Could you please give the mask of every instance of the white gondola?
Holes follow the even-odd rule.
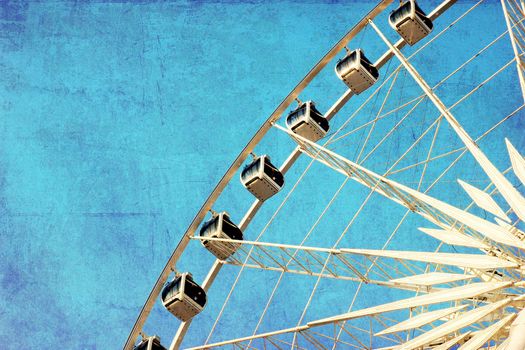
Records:
[[[206,303],[206,294],[203,288],[193,281],[191,274],[186,272],[186,273],[179,274],[170,282],[163,289],[161,296],[164,307],[180,320],[186,322],[202,311]]]
[[[409,45],[413,45],[428,35],[433,30],[433,23],[421,9],[415,0],[409,0],[399,6],[396,10],[392,11],[389,17],[389,23],[392,28],[398,32],[401,36]]]
[[[271,162],[269,156],[264,155],[258,157],[251,163],[245,167],[241,173],[240,178],[242,184],[246,188],[257,198],[263,202],[278,192],[284,184],[284,176]]]
[[[345,83],[355,94],[359,94],[367,89],[375,83],[379,77],[379,73],[375,66],[367,59],[362,49],[358,49],[350,52],[336,64],[335,71],[338,77],[345,82]]]
[[[324,137],[329,129],[329,124],[326,118],[317,110],[313,101],[308,101],[300,104],[294,111],[290,112],[286,120],[287,127],[293,132],[313,142],[315,142]]]
[[[142,340],[138,345],[134,347],[134,350],[168,350],[163,346],[161,345],[160,338],[157,336],[149,336],[151,337],[143,338]]]
[[[221,213],[214,213],[213,218],[205,223],[200,230],[200,236],[204,237],[238,240],[242,240],[243,236],[242,232],[231,220],[229,216],[225,211]],[[234,254],[241,244],[238,243],[231,243],[222,241],[206,240],[201,240],[203,246],[219,259],[224,260]]]

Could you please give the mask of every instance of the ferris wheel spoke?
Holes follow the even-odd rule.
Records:
[[[474,238],[470,236],[464,234],[457,230],[453,229],[437,229],[421,228],[420,226],[419,230],[424,233],[448,245],[461,246],[479,249],[481,250],[490,249],[488,245],[482,241]]]
[[[516,318],[516,314],[510,314],[500,320],[489,327],[482,330],[477,333],[470,339],[466,343],[462,345],[462,349],[467,350],[476,350],[480,348],[488,341],[493,338],[494,335],[499,332],[511,322]]]
[[[421,173],[418,185],[417,186],[416,190],[420,191],[423,182],[425,177],[429,162],[429,158],[430,159],[433,152],[436,140],[439,132],[442,119],[439,119],[438,123],[436,124],[434,134],[429,148],[427,154],[426,160]]]
[[[437,284],[445,284],[474,278],[474,275],[457,273],[467,269],[479,277],[483,270],[490,270],[516,268],[517,264],[495,257],[477,254],[464,254],[398,251],[351,249],[332,249],[286,245],[274,243],[243,241],[236,241],[235,244],[250,246],[252,251],[252,258],[240,265],[237,261],[246,260],[242,257],[223,262],[228,264],[266,270],[356,281],[387,286],[400,289],[415,290],[420,286],[431,286]],[[432,265],[443,272],[435,273],[418,274],[423,270],[410,261],[423,262]],[[373,257],[378,270],[374,272],[374,276],[370,277],[371,272],[366,264],[358,261],[355,256],[365,257],[369,260]],[[284,267],[284,261],[296,250],[305,254],[295,254],[294,263],[289,262]],[[448,265],[461,268],[454,273],[440,267],[442,265]],[[266,255],[268,259],[253,259],[253,252],[261,252],[260,256]],[[317,256],[314,262],[304,262],[310,256]],[[323,267],[327,260],[333,269],[324,268]],[[383,258],[387,260],[381,263],[377,258]],[[209,239],[220,241],[224,239]],[[395,277],[392,273],[396,273]]]
[[[279,345],[276,343],[282,343],[288,345],[292,344],[277,338],[278,336],[283,335],[287,335],[294,332],[299,332],[303,330],[309,328],[306,326],[302,326],[300,327],[296,327],[275,331],[269,332],[247,337],[238,338],[220,342],[210,344],[206,344],[194,347],[188,348],[188,350],[208,349],[228,345],[233,345],[242,344],[248,341],[253,340],[260,340],[267,341],[274,346],[280,349]],[[302,347],[298,347],[299,349],[303,349]]]
[[[343,321],[400,310],[423,306],[473,298],[513,286],[513,282],[478,282],[453,288],[443,290],[419,296],[413,297],[359,310],[336,316],[308,322],[307,325],[311,327],[320,326],[337,322]],[[505,301],[505,305],[510,303],[512,299],[508,297]],[[501,303],[501,300],[494,303],[495,304]],[[504,305],[502,303],[498,308]]]
[[[398,68],[388,76],[384,80],[355,110],[345,121],[328,139],[324,144],[326,146],[338,140],[339,140],[338,134],[342,132],[350,123],[373,99],[383,88],[389,81],[393,79],[397,72],[401,70]],[[390,111],[381,116],[381,119],[393,113],[393,111]],[[403,107],[407,106],[417,100],[417,98],[406,103]],[[360,128],[368,125],[374,122],[372,120],[364,125],[360,126]],[[351,90],[347,90],[347,93],[352,94]],[[354,130],[350,131],[349,134],[358,130]],[[343,135],[341,138],[345,137],[347,135]],[[402,108],[401,106],[397,109]]]
[[[351,343],[348,341],[344,341],[344,342],[339,339],[330,335],[324,334],[320,332],[315,332],[312,330],[307,330],[311,333],[319,338],[329,339],[333,344],[339,343],[359,349],[369,349],[369,347],[367,346],[361,341],[353,333],[346,329],[347,328],[342,327],[341,329],[347,334],[348,334],[349,338],[355,342],[356,343]],[[303,331],[302,333],[306,333],[307,331]]]
[[[272,243],[248,241],[243,240],[234,243],[248,247],[252,253],[250,257],[247,257],[247,249],[239,249],[235,255],[237,255],[234,259],[230,258],[223,263],[228,264],[275,271],[281,271],[287,273],[293,273],[343,279],[348,279],[356,281],[368,281],[360,271],[364,268],[356,266],[354,261],[350,262],[337,249],[328,249]],[[325,268],[326,272],[322,272],[323,264],[327,258],[331,264],[331,268]],[[265,255],[266,259],[260,258],[256,260],[252,257],[255,255],[261,257]],[[207,239],[220,241],[224,239],[213,239],[207,238]],[[247,261],[240,264],[236,261]]]
[[[503,283],[487,282],[467,285],[401,300],[324,319],[309,322],[305,325],[256,335],[248,337],[234,339],[192,348],[190,349],[205,349],[254,340],[267,339],[275,339],[279,336],[291,335],[296,339],[306,333],[311,337],[317,337],[316,342],[324,344],[320,338],[327,339],[332,343],[342,342],[340,338],[329,335],[334,331],[326,325],[334,325],[341,328],[344,334],[356,342],[355,348],[369,349],[354,333],[361,332],[374,336],[373,329],[367,330],[341,322],[364,317],[375,317],[384,313],[422,306],[478,297],[482,295],[487,296],[492,292],[512,286],[512,282]],[[512,301],[519,298],[507,298],[493,302],[483,306],[477,307],[454,318],[411,340],[409,345],[423,346],[435,339],[441,338],[470,325],[474,325],[487,316],[512,304]],[[291,347],[297,347],[297,340]],[[502,315],[503,319],[508,316]],[[459,309],[452,312],[459,312]]]
[[[523,220],[525,220],[525,200],[517,190],[512,185],[498,170],[475,143],[465,130],[461,126],[457,120],[450,112],[439,98],[431,89],[400,51],[396,49],[373,22],[370,19],[370,24],[385,43],[395,54],[409,72],[442,114],[484,171],[498,189],[507,202],[513,209],[514,212]]]
[[[403,116],[386,134],[366,155],[360,163],[361,164],[362,164],[368,160],[373,153],[391,136],[414,111],[425,99],[424,98],[420,98],[414,106],[406,113]]]
[[[356,343],[351,343],[348,341],[344,341],[340,339],[337,339],[335,333],[334,335],[330,334],[331,335],[320,333],[322,332],[316,332],[312,330],[308,331],[313,335],[319,338],[324,340],[325,339],[329,340],[330,343],[333,342],[333,344],[339,344],[345,346],[346,348],[363,349],[368,349],[368,347],[363,347],[364,344],[357,341],[356,341],[354,337],[353,339]],[[335,330],[338,328],[337,325],[333,325],[336,327]]]
[[[368,194],[350,220],[332,247],[337,248],[339,244],[345,236],[348,231],[351,227],[371,198],[374,193],[376,189],[377,185],[370,189]],[[318,277],[315,283],[313,288],[300,316],[297,324],[300,325],[303,321],[303,320],[316,293],[318,287],[322,277]],[[327,259],[323,265],[322,272],[326,269],[329,260]],[[295,343],[297,339],[296,334],[294,334],[292,344],[296,344]],[[336,159],[330,155],[328,156],[332,159]]]
[[[474,309],[463,314],[455,319],[449,321],[405,343],[398,348],[402,349],[412,349],[429,343],[449,334],[459,330],[476,322],[502,308],[503,308],[510,303],[511,299],[509,298],[490,304]]]
[[[473,89],[449,107],[448,106],[448,111],[450,111],[451,110],[464,101],[474,93],[484,86],[511,65],[515,60],[515,58],[513,58],[510,60],[490,76],[480,83]]]
[[[414,251],[397,251],[347,248],[343,248],[339,250],[343,253],[375,257],[389,258],[404,264],[408,261],[416,261],[439,265],[449,265],[461,268],[466,268],[483,270],[504,269],[519,268],[519,264],[484,254],[443,253],[438,253]],[[456,280],[457,276],[448,274],[444,275],[436,276],[436,280],[428,279],[429,285],[435,284],[439,284],[443,277],[447,279],[451,278]],[[414,276],[409,277],[414,279]],[[422,277],[418,276],[419,280]]]
[[[287,133],[301,145],[304,153],[312,157],[316,154],[323,153],[330,155],[322,159],[316,158],[322,163],[370,188],[370,183],[362,180],[365,177],[373,179],[375,191],[393,201],[398,203],[419,214],[431,222],[445,229],[449,228],[454,222],[460,222],[471,229],[480,233],[494,241],[502,244],[525,249],[525,244],[498,225],[485,220],[467,212],[386,178],[376,174],[369,170],[352,162],[345,158],[305,139],[299,136],[289,133],[287,130],[276,126]],[[337,159],[337,162],[330,160]]]
[[[443,309],[439,309],[434,311],[425,312],[421,313],[416,316],[400,322],[390,327],[386,328],[379,332],[375,333],[376,336],[382,335],[386,334],[397,333],[418,328],[436,321],[446,317],[450,319],[454,317],[458,312],[464,310],[468,305],[462,305],[460,306],[452,307]]]

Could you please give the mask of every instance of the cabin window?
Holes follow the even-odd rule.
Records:
[[[227,220],[227,216],[224,216],[223,225],[223,232],[231,238],[234,239],[240,239],[243,237],[238,237],[239,235],[239,228],[234,225],[228,218]]]
[[[190,298],[202,307],[205,305],[206,301],[206,297],[205,293],[200,286],[199,287],[196,283],[189,279],[186,279],[185,288],[184,294]]]
[[[242,173],[242,177],[243,179],[247,179],[251,178],[256,175],[257,175],[261,162],[261,159],[259,158],[251,164],[246,167],[245,168]]]
[[[178,293],[181,279],[182,278],[178,277],[173,281],[166,286],[163,290],[162,295],[162,299],[165,300],[169,299]]]
[[[148,346],[148,342],[147,341],[145,342],[141,342],[136,348],[135,346],[135,350],[146,350]]]
[[[208,235],[213,232],[217,230],[218,226],[218,217],[216,217],[205,223],[201,229],[201,235]]]
[[[282,173],[276,168],[272,165],[268,159],[269,158],[265,158],[265,165],[264,172],[271,178],[280,186],[282,186],[284,182],[284,179]]]

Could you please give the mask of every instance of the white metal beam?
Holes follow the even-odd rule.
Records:
[[[509,155],[514,173],[522,183],[524,186],[525,184],[525,160],[512,144],[510,142],[508,139],[505,139]]]
[[[516,317],[516,314],[510,314],[500,320],[492,325],[478,332],[461,347],[462,350],[475,350],[479,349],[488,341],[498,332]]]
[[[506,214],[489,194],[463,181],[458,179],[458,182],[465,191],[471,198],[477,206],[509,222],[511,221],[509,217]]]
[[[420,327],[465,309],[468,306],[464,305],[463,306],[453,307],[444,309],[440,309],[433,311],[425,312],[398,323],[375,334],[376,336],[393,333],[405,331]]]
[[[428,331],[417,337],[412,339],[396,348],[400,350],[409,350],[416,349],[428,344],[433,341],[475,323],[494,312],[504,307],[510,303],[511,299],[507,298],[498,302],[492,303],[469,311],[456,318],[445,323],[429,331]]]
[[[479,282],[443,290],[436,292],[400,300],[343,314],[336,316],[309,322],[308,323],[309,326],[319,326],[340,321],[344,321],[356,318],[380,314],[393,311],[411,308],[425,305],[437,304],[450,301],[466,299],[512,286],[513,282]]]

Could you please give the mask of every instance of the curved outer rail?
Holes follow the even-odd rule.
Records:
[[[352,90],[346,90],[345,92],[325,114],[324,116],[327,120],[331,120],[353,95]],[[169,349],[174,350],[179,348],[184,337],[191,324],[191,320],[181,323],[173,339]],[[220,260],[216,260],[212,266],[207,276],[203,282],[202,286],[205,291],[208,291],[223,265]],[[239,225],[239,227],[243,232],[262,205],[262,202],[256,200],[247,212]],[[288,171],[302,153],[299,146],[298,146],[280,167],[280,171],[284,174]],[[446,0],[429,14],[430,20],[435,20],[451,6],[455,3],[456,0]],[[388,62],[394,55],[393,50],[387,50],[374,64],[378,69]],[[402,38],[394,46],[399,50],[407,44]]]
[[[226,186],[255,147],[284,112],[315,77],[348,43],[356,35],[368,24],[368,20],[374,18],[384,10],[393,0],[382,0],[336,44],[321,59],[295,87],[278,106],[243,149],[234,161],[206,200],[186,231],[164,267],[141,310],[124,346],[123,350],[132,350],[136,340],[168,277],[200,224]],[[324,116],[330,120],[350,98],[354,94],[348,89]],[[178,348],[192,320],[181,323],[169,350]],[[216,260],[203,284],[203,289],[208,290],[222,266],[221,260]],[[263,203],[259,201],[255,201],[250,208],[239,226],[244,229],[249,223]],[[433,20],[438,17],[450,7],[457,0],[446,0],[428,16]],[[285,172],[295,163],[301,152],[296,148],[281,167],[281,171]],[[395,55],[389,50],[374,64],[379,68]],[[407,44],[402,40],[400,40],[394,45],[399,49]]]

